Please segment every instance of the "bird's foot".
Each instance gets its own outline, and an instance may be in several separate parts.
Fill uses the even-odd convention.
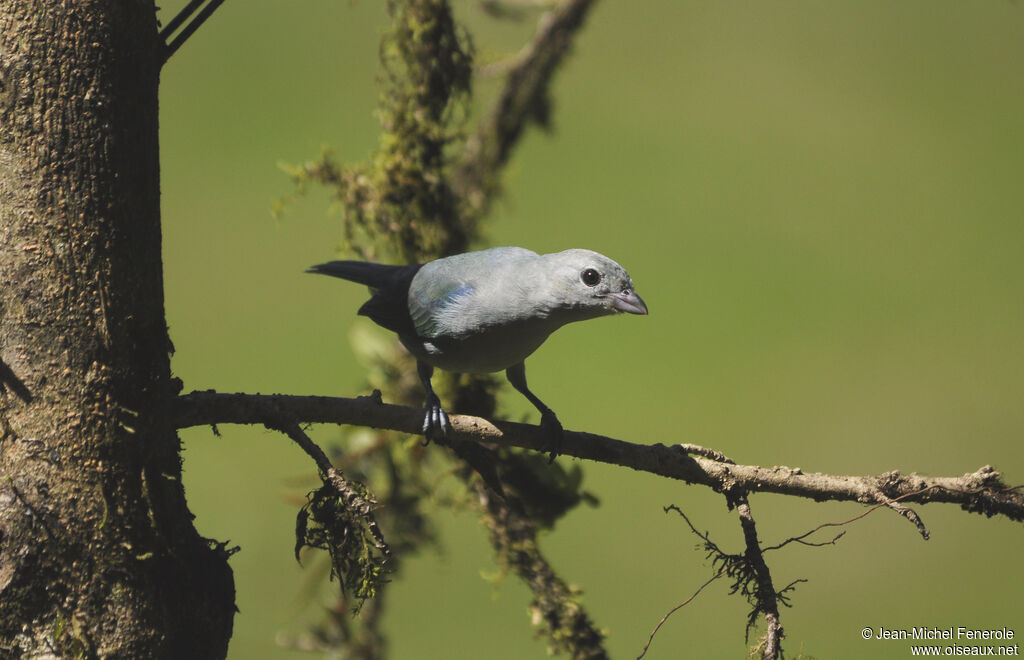
[[[438,402],[428,402],[426,408],[422,431],[425,438],[423,445],[429,445],[431,440],[444,440],[448,436],[450,429],[450,422],[448,416]]]
[[[541,424],[541,428],[548,439],[550,452],[549,463],[553,463],[556,457],[561,454],[563,435],[563,427],[552,410],[542,411]]]

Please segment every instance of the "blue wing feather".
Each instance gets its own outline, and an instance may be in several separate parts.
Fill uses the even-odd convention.
[[[409,311],[418,335],[422,337],[433,338],[444,333],[446,329],[443,321],[444,313],[450,308],[461,300],[471,295],[477,289],[472,285],[462,282],[447,282],[447,287],[438,282],[434,282],[431,286],[413,291],[409,301]]]

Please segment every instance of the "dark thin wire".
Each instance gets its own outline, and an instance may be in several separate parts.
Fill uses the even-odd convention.
[[[212,14],[225,0],[211,0],[179,34],[167,45],[164,56],[165,61],[171,57],[180,47]],[[179,14],[179,16],[190,9],[194,11],[193,5],[201,4],[202,0],[193,0],[188,7]],[[176,16],[172,23],[179,18]]]
[[[165,41],[199,8],[206,0],[191,0],[188,5],[181,10],[174,17],[160,32],[160,37]]]

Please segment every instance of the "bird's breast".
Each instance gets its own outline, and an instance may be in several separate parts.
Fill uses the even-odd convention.
[[[521,362],[538,348],[557,326],[536,322],[516,323],[458,337],[438,337],[427,339],[410,336],[400,337],[401,341],[415,357],[437,368],[456,373],[488,373],[501,371]]]

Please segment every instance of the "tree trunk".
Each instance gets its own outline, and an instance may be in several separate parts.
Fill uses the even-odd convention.
[[[0,372],[9,375],[0,395],[0,657],[216,658],[225,656],[235,607],[233,583],[224,548],[201,538],[193,528],[182,490],[178,439],[167,414],[176,389],[169,370],[169,343],[163,307],[159,193],[157,90],[162,51],[151,0],[0,0]]]

